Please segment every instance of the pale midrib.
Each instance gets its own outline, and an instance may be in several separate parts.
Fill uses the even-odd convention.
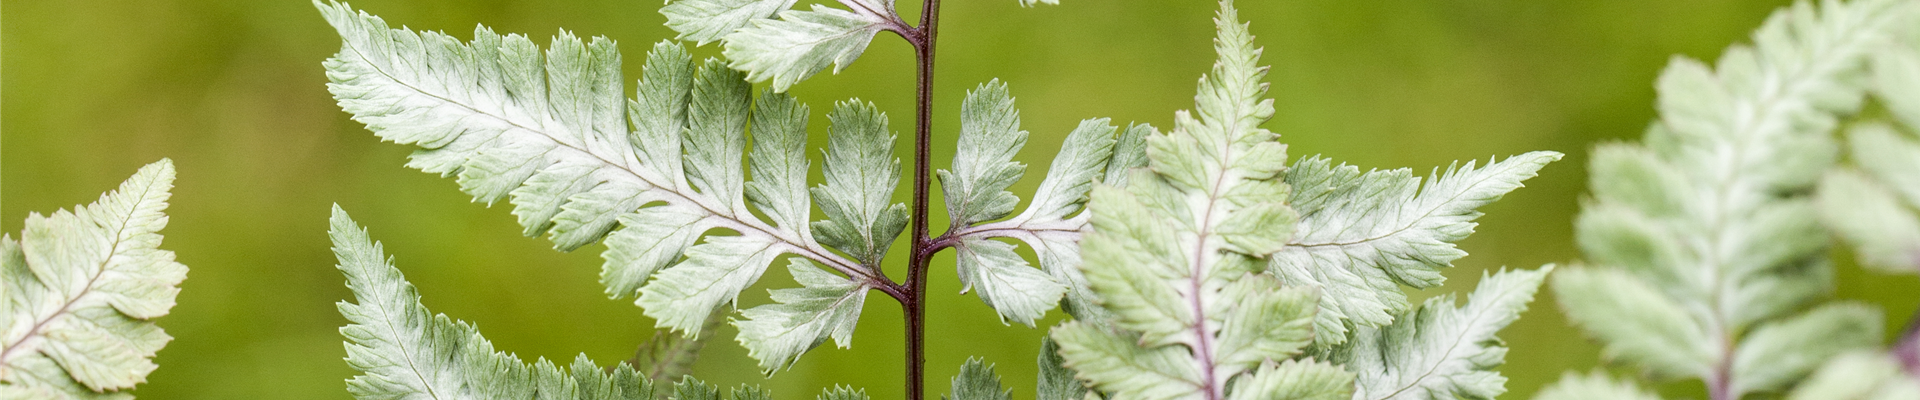
[[[1196,347],[1194,352],[1198,359],[1203,375],[1202,389],[1210,399],[1224,399],[1224,388],[1217,378],[1207,315],[1202,301],[1205,277],[1202,273],[1206,266],[1208,250],[1206,243],[1211,234],[1211,228],[1214,211],[1219,202],[1218,193],[1226,174],[1226,163],[1222,163],[1221,173],[1215,176],[1214,188],[1208,192],[1208,201],[1197,234],[1190,274],[1191,292],[1193,297],[1189,301],[1193,309],[1194,325],[1192,329],[1196,334]]]
[[[97,282],[104,274],[107,266],[119,254],[120,246],[124,242],[122,233],[128,229],[134,214],[138,213],[140,201],[136,200],[133,207],[121,220],[116,234],[106,258],[103,258],[80,292],[69,298],[56,310],[45,318],[39,320],[23,335],[21,340],[4,349],[0,349],[0,365],[11,365],[14,357],[22,353],[17,351],[26,348],[35,348],[44,338],[40,331],[53,321],[69,314],[69,310],[82,299],[89,295]],[[140,194],[136,199],[145,199],[158,181],[153,181],[142,187]]]
[[[1210,252],[1207,243],[1212,234],[1215,210],[1223,199],[1221,195],[1234,162],[1234,149],[1230,135],[1219,154],[1220,169],[1213,177],[1213,183],[1207,194],[1207,203],[1198,224],[1190,275],[1191,301],[1194,319],[1193,330],[1196,334],[1196,346],[1195,353],[1201,366],[1203,377],[1202,387],[1209,399],[1221,399],[1225,397],[1224,382],[1217,376],[1216,363],[1213,357],[1213,346],[1207,314],[1203,302],[1205,277],[1203,273],[1208,264]],[[1226,115],[1240,116],[1253,114],[1245,112],[1237,112]],[[1232,127],[1231,122],[1222,127]]]
[[[1079,236],[1079,232],[1086,224],[1086,219],[1079,217],[1069,219],[1043,222],[1036,222],[1024,220],[1009,220],[1001,222],[1017,222],[1010,224],[1004,224],[999,222],[972,226],[955,231],[952,236],[967,239],[977,238],[982,239],[998,237],[1012,237],[1024,240],[1030,239],[1037,240],[1042,236],[1053,235],[1067,235],[1077,240]]]
[[[506,118],[488,113],[470,105],[422,89],[407,83],[373,63],[355,46],[353,41],[347,40],[344,47],[354,52],[361,64],[385,77],[389,81],[422,95],[464,108],[478,115],[483,115],[520,129],[537,133],[555,144],[591,157],[609,167],[617,169],[657,190],[671,194],[681,202],[694,204],[710,215],[729,222],[724,226],[745,232],[749,230],[773,238],[803,256],[824,263],[845,274],[876,282],[883,280],[857,268],[853,264],[811,244],[786,236],[758,221],[744,220],[730,212],[719,212],[713,206],[671,189],[677,186],[658,184],[647,179],[645,175],[586,150],[558,140],[542,131],[521,125]]]
[[[1200,364],[1203,382],[1201,388],[1208,400],[1225,399],[1225,382],[1218,374],[1208,319],[1203,302],[1205,277],[1202,273],[1208,265],[1208,255],[1220,249],[1209,249],[1207,243],[1212,234],[1215,210],[1220,204],[1236,158],[1234,145],[1240,121],[1256,114],[1242,102],[1258,96],[1251,93],[1241,93],[1232,86],[1222,86],[1222,91],[1234,95],[1229,104],[1230,112],[1220,113],[1221,147],[1216,159],[1219,169],[1212,178],[1213,182],[1207,193],[1207,203],[1198,224],[1190,275],[1191,302],[1194,320],[1193,330],[1196,334],[1196,348],[1194,352]],[[1223,78],[1230,77],[1237,81],[1257,81],[1257,77],[1250,73],[1242,76],[1232,76],[1230,71],[1256,71],[1255,60],[1226,59],[1227,53],[1221,50],[1223,60],[1216,67],[1214,74]],[[1203,126],[1205,122],[1194,120]],[[1276,176],[1271,179],[1283,179]]]

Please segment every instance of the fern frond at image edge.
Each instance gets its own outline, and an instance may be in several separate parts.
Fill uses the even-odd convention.
[[[165,213],[176,173],[171,160],[164,159],[141,168],[115,190],[102,195],[95,203],[46,215],[31,213],[17,242],[12,235],[0,236],[0,399],[131,399],[129,392],[159,366],[152,359],[172,338],[152,321],[170,313],[188,271],[169,250],[159,249],[169,218]]]

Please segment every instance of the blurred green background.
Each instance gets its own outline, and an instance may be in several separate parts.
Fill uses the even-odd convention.
[[[123,1],[5,1],[0,19],[0,182],[0,229],[16,233],[26,215],[89,202],[146,163],[170,156],[179,169],[165,246],[192,268],[175,309],[159,323],[177,339],[157,355],[161,368],[134,392],[145,399],[345,398],[342,380],[354,374],[344,363],[335,302],[348,297],[324,236],[329,203],[339,203],[383,241],[433,310],[476,323],[499,348],[529,358],[570,359],[580,351],[603,363],[626,359],[651,333],[651,322],[627,301],[608,301],[597,281],[600,247],[557,253],[545,239],[521,237],[507,207],[471,203],[452,181],[401,167],[409,147],[382,143],[333,105],[320,63],[340,47],[336,35],[307,1]],[[1413,168],[1421,173],[1453,162],[1548,148],[1569,156],[1487,211],[1445,287],[1418,296],[1469,290],[1485,269],[1574,261],[1570,222],[1582,196],[1587,151],[1595,142],[1636,138],[1653,116],[1651,81],[1672,54],[1710,59],[1758,25],[1780,1],[1249,1],[1239,4],[1265,52],[1278,114],[1267,127],[1282,134],[1296,158],[1320,153],[1367,168]],[[997,77],[1010,83],[1032,137],[1022,156],[1032,166],[1015,193],[1030,193],[1063,135],[1082,118],[1105,117],[1169,127],[1173,111],[1190,107],[1195,81],[1211,64],[1212,1],[1070,1],[1023,10],[1012,0],[977,0],[946,3],[938,58],[935,167],[950,156],[959,99],[968,88]],[[619,40],[632,78],[651,43],[671,37],[653,0],[368,1],[353,5],[400,25],[469,37],[475,23],[545,39],[560,29]],[[865,388],[877,398],[900,398],[901,311],[878,294],[871,296],[852,349],[817,348],[791,370],[764,380],[725,328],[703,354],[697,375],[723,385],[763,383],[783,398],[809,398],[834,382]],[[995,363],[1017,399],[1032,397],[1035,353],[1043,330],[1002,325],[978,299],[958,293],[950,255],[942,255],[934,269],[928,374],[935,395],[969,355]],[[860,96],[891,112],[894,130],[907,134],[912,126],[911,52],[899,38],[885,34],[843,74],[817,76],[792,91],[813,106],[816,142],[832,101]],[[1520,322],[1507,329],[1509,398],[1526,398],[1566,370],[1589,370],[1599,362],[1597,348],[1566,324],[1545,292]],[[1890,328],[1898,328],[1920,303],[1916,278],[1868,275],[1842,263],[1838,295],[1884,306]],[[792,285],[778,267],[743,302],[764,302],[764,288]],[[1663,386],[1667,393],[1701,397],[1697,384]],[[713,44],[697,54],[718,55]]]

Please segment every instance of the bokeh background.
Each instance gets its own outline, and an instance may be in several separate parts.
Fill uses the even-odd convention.
[[[25,216],[92,201],[144,164],[169,156],[179,167],[165,243],[192,270],[172,314],[158,322],[177,339],[157,355],[161,368],[133,393],[148,399],[335,399],[347,397],[337,301],[350,297],[334,267],[325,233],[329,203],[339,203],[383,241],[433,310],[478,324],[501,350],[565,361],[582,352],[604,363],[628,358],[651,333],[652,322],[627,301],[608,300],[597,282],[600,246],[560,254],[545,239],[521,237],[507,206],[472,203],[452,181],[401,167],[410,148],[381,142],[333,105],[320,62],[339,48],[337,36],[309,3],[300,1],[7,1],[0,6],[0,182],[0,229],[17,233]],[[1265,126],[1282,134],[1295,157],[1322,154],[1366,168],[1410,168],[1423,172],[1459,161],[1545,149],[1569,154],[1502,201],[1490,207],[1445,286],[1416,296],[1468,291],[1486,269],[1576,261],[1569,225],[1584,192],[1586,153],[1597,142],[1637,138],[1653,116],[1651,82],[1671,55],[1710,59],[1758,25],[1781,1],[1248,0],[1239,5],[1265,51],[1278,115]],[[963,91],[995,77],[1009,82],[1032,138],[1021,157],[1033,167],[1014,192],[1030,193],[1062,137],[1082,118],[1105,117],[1169,127],[1173,111],[1191,106],[1194,83],[1211,63],[1212,1],[1064,1],[1064,5],[1020,9],[1014,0],[977,0],[945,4],[938,62],[935,167],[947,164]],[[641,55],[652,43],[671,37],[653,0],[367,0],[353,4],[399,25],[469,37],[475,24],[532,35],[542,43],[559,29],[616,39],[627,56],[627,76],[638,77]],[[900,398],[901,328],[898,306],[877,293],[870,298],[852,349],[818,348],[791,370],[763,379],[726,327],[701,356],[697,375],[721,385],[763,384],[783,398],[809,398],[833,383],[862,387],[877,398]],[[928,372],[934,396],[969,355],[994,363],[1017,399],[1032,397],[1035,352],[1044,329],[1002,325],[978,299],[958,293],[951,255],[942,255],[933,270]],[[899,38],[884,34],[851,69],[805,81],[791,92],[813,105],[814,140],[821,141],[830,102],[855,97],[877,102],[903,134],[912,129],[911,51]],[[1525,398],[1566,371],[1596,368],[1599,349],[1568,326],[1546,293],[1503,336],[1513,348],[1504,367],[1511,398]],[[1879,304],[1897,329],[1920,303],[1917,278],[1867,275],[1842,260],[1837,296]],[[741,301],[763,303],[765,288],[793,285],[778,268]],[[1668,394],[1702,397],[1698,384],[1663,385]],[[917,15],[917,4],[901,4],[903,14]],[[717,56],[716,45],[695,52]]]

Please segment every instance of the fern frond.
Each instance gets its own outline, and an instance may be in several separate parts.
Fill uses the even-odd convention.
[[[968,92],[961,106],[961,127],[951,168],[937,171],[946,203],[951,226],[968,226],[980,222],[1003,218],[1012,212],[1019,202],[1018,197],[1005,190],[1020,179],[1027,168],[1024,164],[1013,160],[1026,141],[1029,133],[1021,129],[1019,114],[1005,84],[995,79]]]
[[[1546,271],[1508,272],[1489,279],[1465,310],[1444,299],[1394,318],[1407,307],[1400,286],[1431,287],[1441,283],[1437,269],[1464,255],[1451,244],[1470,234],[1479,207],[1498,199],[1561,155],[1553,152],[1530,153],[1478,168],[1472,162],[1423,181],[1405,170],[1366,173],[1316,157],[1289,166],[1284,147],[1274,134],[1258,127],[1274,114],[1248,28],[1237,20],[1231,1],[1222,1],[1215,47],[1220,59],[1200,84],[1195,111],[1176,113],[1176,128],[1168,135],[1146,134],[1144,161],[1127,157],[1132,131],[1120,139],[1105,175],[1125,189],[1101,184],[1092,191],[1091,228],[1081,242],[1082,272],[1116,331],[1096,323],[1074,322],[1054,329],[1064,360],[1095,388],[1120,398],[1169,399],[1441,398],[1487,396],[1503,391],[1504,379],[1488,370],[1505,356],[1492,334],[1518,317]],[[1300,356],[1311,343],[1317,355],[1331,355],[1346,368]],[[1347,341],[1349,327],[1361,330],[1356,341]],[[1114,170],[1131,170],[1121,179]]]
[[[779,12],[791,8],[797,0],[683,0],[663,6],[659,12],[667,18],[665,25],[679,33],[678,39],[695,41],[699,46],[719,40],[739,29],[746,27],[753,21],[770,18]]]
[[[1779,390],[1808,373],[1812,364],[1779,360],[1818,360],[1878,341],[1878,313],[1863,309],[1823,307],[1792,316],[1830,293],[1832,269],[1825,259],[1826,233],[1819,225],[1810,194],[1822,172],[1834,164],[1837,149],[1832,136],[1840,115],[1855,112],[1862,102],[1868,56],[1887,48],[1891,34],[1912,22],[1914,5],[1905,0],[1801,2],[1775,13],[1753,34],[1753,46],[1733,46],[1714,66],[1676,57],[1658,79],[1658,121],[1649,129],[1644,144],[1604,147],[1594,153],[1592,168],[1593,197],[1575,224],[1581,247],[1598,271],[1560,275],[1553,283],[1570,316],[1607,345],[1608,354],[1657,374],[1702,379],[1721,397],[1738,398],[1748,393]],[[1821,346],[1780,346],[1781,341],[1821,341]]]
[[[1354,374],[1330,363],[1308,359],[1266,363],[1236,386],[1228,398],[1232,400],[1348,400],[1354,398]]]
[[[174,252],[157,248],[163,240],[159,233],[170,221],[164,213],[175,174],[171,161],[164,159],[143,167],[115,190],[102,195],[95,203],[46,215],[30,213],[17,243],[12,236],[0,236],[0,393],[0,397],[61,399],[100,398],[133,398],[125,391],[142,382],[157,366],[151,358],[172,339],[151,320],[169,314],[188,268],[174,260]]]
[[[722,400],[721,392],[719,388],[689,376],[676,383],[668,399],[681,400]],[[728,399],[733,400],[771,400],[773,396],[767,391],[757,387],[744,384],[731,389]]]
[[[1064,361],[1060,354],[1060,346],[1050,337],[1044,337],[1037,359],[1038,372],[1036,380],[1036,400],[1084,400],[1088,395],[1089,391],[1084,382],[1075,377],[1073,371],[1068,369],[1063,365]]]
[[[1495,334],[1519,317],[1553,267],[1549,266],[1536,270],[1505,271],[1483,278],[1464,306],[1456,309],[1452,295],[1431,298],[1422,306],[1399,315],[1396,322],[1383,328],[1359,328],[1348,345],[1336,348],[1328,360],[1341,364],[1357,374],[1357,391],[1352,399],[1365,400],[1411,399],[1451,400],[1456,399],[1493,399],[1505,392],[1506,379],[1492,370],[1501,364],[1507,349]]]
[[[1098,320],[1106,318],[1095,305],[1085,280],[1076,268],[1080,261],[1076,246],[1086,222],[1086,214],[1080,212],[1094,183],[1117,167],[1123,170],[1145,165],[1144,139],[1153,128],[1136,124],[1117,138],[1107,119],[1086,119],[1064,139],[1061,151],[1057,154],[1027,209],[1017,216],[998,221],[1012,212],[1020,198],[1004,190],[1022,177],[1026,166],[1012,160],[1025,143],[1027,132],[1020,130],[1018,113],[1004,83],[993,80],[970,91],[962,105],[962,127],[952,168],[938,171],[951,220],[948,232],[940,239],[957,251],[964,291],[977,289],[982,300],[998,311],[1004,321],[1010,319],[1030,326],[1066,296],[1068,312],[1080,319]],[[1019,239],[1033,248],[1041,263],[1041,271],[1036,271],[1007,244],[986,239],[998,237]],[[1117,140],[1125,140],[1127,146],[1116,146]]]
[[[771,81],[772,91],[783,92],[831,65],[836,74],[854,62],[864,51],[875,35],[882,30],[905,30],[893,10],[892,0],[842,0],[854,10],[845,10],[817,4],[811,11],[790,10],[778,12],[778,19],[751,19],[743,27],[726,34],[724,54],[731,62],[732,67],[746,72],[753,82]]]
[[[824,163],[824,182],[811,190],[829,220],[814,223],[813,232],[823,243],[852,255],[870,268],[877,268],[891,244],[904,230],[908,222],[908,213],[905,204],[891,202],[900,180],[899,160],[893,157],[894,137],[889,129],[886,116],[870,103],[855,100],[838,104],[828,118],[833,122]]]
[[[1285,204],[1287,188],[1280,174],[1286,167],[1284,147],[1257,125],[1272,115],[1271,100],[1263,100],[1266,84],[1259,82],[1266,69],[1256,65],[1258,53],[1230,1],[1221,1],[1216,46],[1220,59],[1201,84],[1195,113],[1177,112],[1174,132],[1147,138],[1148,169],[1137,170],[1124,190],[1102,185],[1092,190],[1092,231],[1082,239],[1083,272],[1117,326],[1140,334],[1137,341],[1086,322],[1068,323],[1053,332],[1067,365],[1100,390],[1122,398],[1226,398],[1228,380],[1259,367],[1261,360],[1290,358],[1312,339],[1311,322],[1316,300],[1312,292],[1281,288],[1277,279],[1256,273],[1260,259],[1276,250],[1290,234],[1294,213]],[[1274,386],[1275,394],[1288,389]]]
[[[337,307],[351,323],[340,330],[348,340],[346,361],[361,374],[347,381],[349,392],[362,399],[423,398],[543,398],[566,399],[653,399],[654,383],[624,363],[608,372],[581,354],[566,370],[543,358],[530,366],[513,355],[496,351],[473,325],[429,312],[420,302],[420,296],[377,243],[337,205],[332,212],[330,233],[335,254],[356,302],[341,301]]]
[[[508,197],[528,236],[548,232],[559,250],[569,250],[606,238],[602,280],[612,298],[631,298],[662,326],[697,337],[711,312],[731,302],[781,256],[798,256],[843,274],[836,285],[866,289],[879,282],[876,261],[904,224],[904,211],[836,193],[848,176],[867,176],[853,189],[866,194],[897,180],[897,165],[886,165],[891,148],[883,117],[869,107],[833,113],[835,142],[844,142],[829,153],[822,203],[831,219],[819,224],[846,227],[816,241],[806,177],[811,168],[805,156],[807,107],[784,95],[764,92],[756,102],[744,76],[711,59],[698,68],[683,47],[667,42],[655,45],[647,58],[636,101],[624,102],[619,55],[612,41],[598,37],[586,43],[563,31],[544,53],[523,35],[498,35],[482,26],[468,44],[441,33],[391,29],[381,20],[338,3],[316,4],[344,38],[342,50],[327,62],[332,91],[344,109],[385,140],[420,146],[408,166],[457,178],[463,189],[485,203]],[[854,255],[854,260],[832,252],[822,241]],[[877,179],[888,166],[895,168],[892,179]],[[708,236],[714,229],[735,232],[734,236]],[[781,354],[762,348],[754,354]]]
[[[1589,268],[1575,267],[1560,271],[1553,279],[1552,283],[1559,301],[1569,319],[1575,324],[1586,327],[1588,334],[1606,344],[1603,354],[1606,359],[1631,360],[1655,377],[1704,376],[1711,374],[1717,354],[1710,348],[1701,345],[1710,342],[1709,333],[1702,322],[1689,317],[1688,311],[1676,301],[1666,296],[1652,283],[1638,279],[1627,271],[1611,268]]]
[[[832,338],[841,349],[850,346],[852,334],[857,324],[868,288],[845,280],[819,269],[807,261],[794,259],[789,266],[791,273],[804,288],[772,290],[772,298],[777,303],[750,308],[742,311],[743,320],[735,321],[741,333],[739,339],[742,346],[748,348],[751,356],[761,362],[761,368],[769,373],[790,367],[803,353]]]
[[[1011,400],[1010,390],[1003,388],[998,375],[994,371],[994,367],[983,362],[976,358],[969,358],[963,365],[960,372],[952,380],[950,395],[942,396],[942,400]]]
[[[1558,152],[1538,151],[1501,160],[1490,160],[1485,167],[1477,169],[1474,161],[1439,172],[1422,181],[1406,169],[1361,173],[1356,166],[1333,166],[1330,160],[1314,156],[1296,163],[1287,171],[1287,183],[1294,188],[1290,203],[1301,215],[1292,240],[1269,260],[1270,270],[1287,284],[1317,287],[1326,293],[1321,298],[1321,312],[1316,320],[1317,342],[1326,345],[1343,344],[1351,327],[1381,327],[1394,321],[1394,315],[1410,307],[1400,286],[1430,288],[1439,286],[1444,279],[1439,270],[1467,254],[1453,245],[1472,233],[1479,209],[1513,190],[1547,164],[1563,157]]]
[[[818,400],[870,400],[869,396],[865,394],[864,390],[858,390],[848,387],[836,385],[835,387],[824,390],[822,394],[817,397]]]

